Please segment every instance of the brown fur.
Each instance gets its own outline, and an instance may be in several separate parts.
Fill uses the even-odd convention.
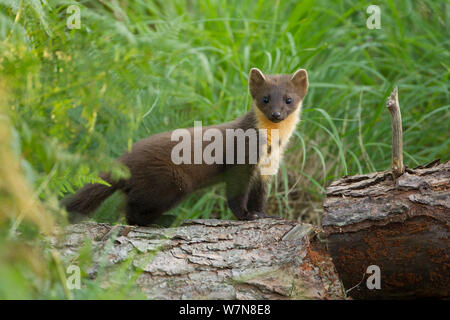
[[[127,220],[129,224],[149,225],[163,213],[177,204],[187,195],[198,189],[221,182],[225,182],[228,205],[238,219],[248,220],[266,216],[264,207],[267,179],[262,179],[257,164],[249,164],[249,154],[248,139],[246,143],[246,164],[185,164],[175,165],[171,159],[172,149],[179,141],[171,141],[171,132],[165,132],[151,136],[136,143],[130,151],[118,159],[130,169],[130,179],[118,181],[112,181],[107,173],[101,176],[110,183],[111,187],[99,184],[91,184],[84,187],[65,202],[66,209],[74,215],[77,213],[85,215],[97,208],[106,197],[119,190],[127,194]],[[203,128],[216,128],[224,134],[224,162],[229,151],[226,147],[225,129],[254,129],[263,128],[280,130],[280,146],[286,144],[297,123],[300,109],[308,84],[306,71],[300,69],[293,76],[285,75],[265,76],[257,69],[251,69],[249,80],[250,92],[254,102],[254,108],[247,114],[231,122]],[[274,110],[281,113],[280,121],[274,122],[270,115]],[[263,103],[261,99],[265,95],[271,96],[270,103]],[[286,104],[285,101],[288,96],[292,99],[292,104]],[[203,148],[210,143],[203,141]],[[268,140],[271,145],[269,133]],[[193,135],[193,127],[190,131]]]

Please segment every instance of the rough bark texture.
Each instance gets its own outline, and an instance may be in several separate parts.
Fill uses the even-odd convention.
[[[430,165],[412,170],[408,169],[399,178],[394,178],[392,172],[384,172],[346,177],[332,183],[327,190],[327,198],[324,203],[323,227],[328,239],[329,251],[346,290],[358,285],[347,294],[355,298],[414,298],[421,297],[450,298],[450,161],[436,166],[435,162]],[[368,289],[363,278],[369,265],[378,265],[381,271],[381,290]]]
[[[70,259],[76,262],[78,251],[85,242],[86,238],[90,239],[95,250],[94,261],[98,262],[106,259],[113,268],[122,261],[131,258],[134,268],[143,270],[137,281],[138,286],[150,299],[330,299],[343,298],[341,286],[330,257],[317,235],[319,229],[307,224],[300,224],[286,220],[265,219],[254,221],[194,220],[188,221],[181,227],[167,229],[124,226],[112,226],[96,223],[85,223],[72,225],[67,228],[65,237],[55,242],[56,246],[66,259]],[[92,277],[96,276],[96,271],[92,270]]]

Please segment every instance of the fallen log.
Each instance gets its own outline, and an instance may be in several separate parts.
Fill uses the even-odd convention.
[[[311,225],[282,220],[268,219],[253,221],[228,221],[211,219],[213,220],[190,220],[176,228],[160,228],[125,226],[121,225],[114,226],[90,222],[67,226],[63,239],[55,240],[54,245],[65,259],[77,264],[78,253],[88,238],[94,250],[94,265],[105,261],[112,268],[127,259],[132,259],[133,268],[143,271],[136,282],[138,288],[150,299],[340,299],[344,297],[340,282],[324,244],[317,235],[321,230]],[[89,273],[91,277],[97,277],[97,269],[93,268]]]
[[[414,169],[409,169],[403,165],[401,120],[397,88],[388,99],[387,106],[391,114],[393,151],[392,156],[392,171],[381,172],[345,177],[334,182],[327,188],[322,225],[327,237],[329,252],[349,296],[360,299],[381,298],[450,298],[450,161],[439,165],[439,161],[434,161],[428,165]]]
[[[384,172],[346,177],[335,182],[327,189],[327,198],[324,203],[323,228],[327,236],[329,251],[345,288],[349,289],[359,285],[347,294],[355,298],[450,298],[450,288],[450,162],[429,168],[410,170],[395,180],[390,172]],[[365,272],[370,265],[378,265],[381,275],[381,289],[369,289],[362,278],[371,276]]]

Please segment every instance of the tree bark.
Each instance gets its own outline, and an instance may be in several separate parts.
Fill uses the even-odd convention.
[[[124,226],[113,226],[97,223],[85,223],[68,226],[62,239],[55,241],[55,245],[65,258],[76,263],[79,250],[85,242],[86,237],[91,241],[95,253],[92,260],[97,264],[106,259],[111,267],[117,266],[126,259],[132,259],[133,268],[143,271],[136,282],[138,288],[152,299],[343,299],[342,288],[330,258],[323,243],[318,236],[320,229],[311,225],[282,220],[268,219],[253,221],[229,221],[213,220],[190,220],[180,227],[174,228],[159,228]],[[91,273],[92,278],[97,276],[95,268]]]
[[[348,294],[355,298],[450,298],[450,161],[438,165],[435,161],[429,165],[413,169],[406,169],[405,173],[398,177],[390,171],[346,177],[332,183],[327,190],[327,197],[324,203],[324,212],[322,225],[327,236],[329,251],[345,288],[349,290]],[[368,289],[366,281],[371,275],[365,272],[370,265],[379,266],[381,274],[381,289]]]

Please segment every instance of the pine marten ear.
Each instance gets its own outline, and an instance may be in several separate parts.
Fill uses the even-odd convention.
[[[290,80],[291,80],[294,85],[299,91],[299,93],[302,99],[303,99],[306,94],[309,85],[307,71],[304,69],[298,69],[292,76]]]
[[[256,93],[257,93],[259,88],[265,83],[266,79],[263,73],[257,68],[253,68],[250,70],[249,79],[249,87],[252,97],[255,97]]]

